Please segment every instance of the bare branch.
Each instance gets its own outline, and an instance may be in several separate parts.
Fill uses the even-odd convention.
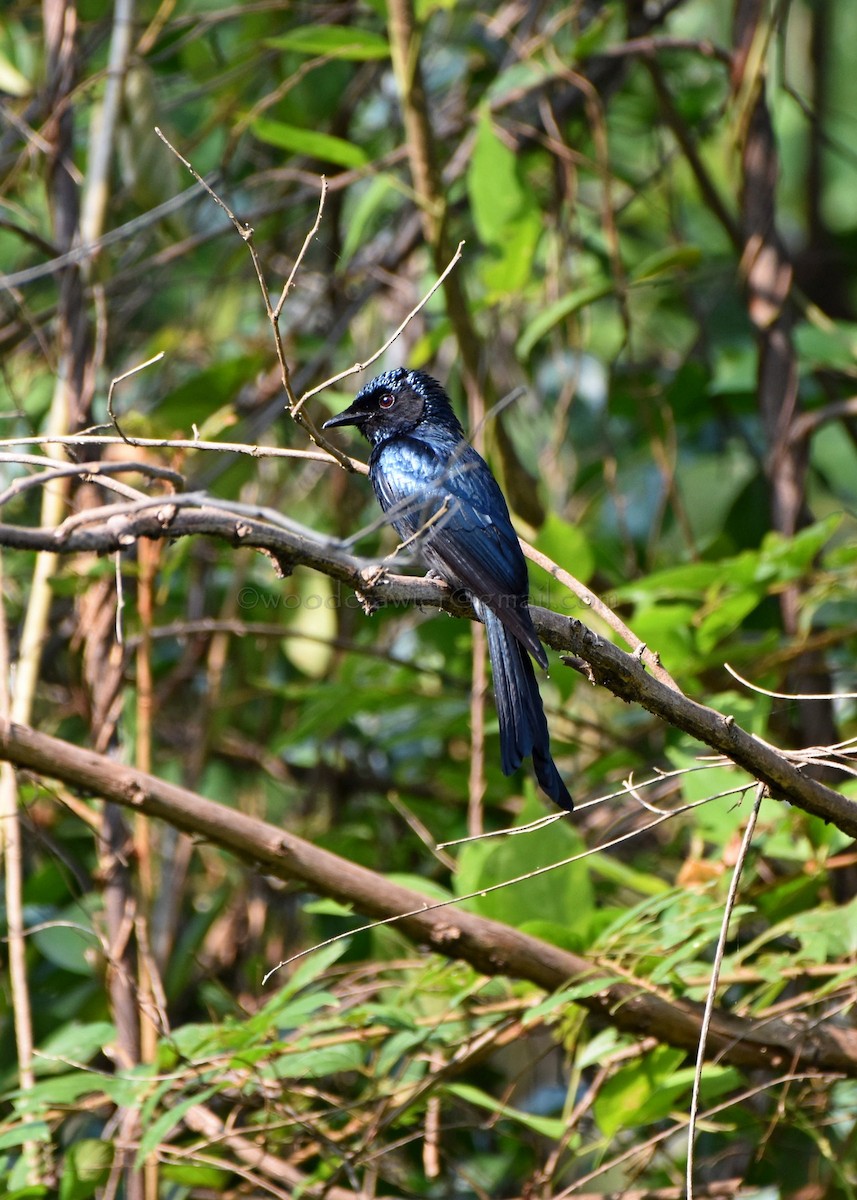
[[[753,836],[765,789],[761,785],[757,787],[753,807],[749,816],[730,883],[714,957],[709,987],[706,999],[696,1063],[687,1130],[688,1146],[686,1169],[686,1200],[694,1200],[694,1160],[695,1140],[703,1066],[706,1054],[706,1043],[712,1017],[729,927],[736,900],[743,867]]]
[[[797,414],[791,424],[788,434],[789,439],[793,444],[803,442],[813,435],[818,429],[828,422],[853,419],[857,418],[857,395],[825,405],[820,408]]]
[[[96,460],[92,462],[70,464],[62,461],[34,455],[0,453],[0,461],[30,465],[41,465],[49,462],[55,464],[38,474],[16,480],[0,494],[0,508],[25,490],[65,477],[76,476],[83,482],[97,482],[133,499],[141,498],[143,494],[134,489],[107,482],[107,477],[113,475],[134,472],[169,481],[180,487],[184,485],[184,478],[179,472],[143,462],[129,462],[107,463]]]
[[[578,982],[604,980],[598,991],[577,997],[575,1001],[607,1023],[630,1033],[658,1036],[661,1041],[690,1050],[698,1047],[702,1016],[700,1004],[670,998],[641,981],[625,982],[610,963],[596,963],[498,922],[465,911],[435,910],[427,897],[267,823],[101,755],[19,725],[0,724],[0,758],[168,823],[220,846],[274,877],[307,885],[313,891],[353,905],[370,916],[398,918],[398,927],[415,942],[431,946],[436,952],[468,962],[489,976],[500,974],[531,981],[547,991]],[[718,1010],[712,1014],[707,1050],[712,1057],[745,1068],[827,1071],[857,1077],[857,1031],[830,1023],[808,1026],[781,1017],[759,1022]]]
[[[793,700],[830,700],[853,699],[857,698],[857,693],[853,692],[809,693],[792,693],[770,690],[752,683],[741,675],[728,663],[724,663],[725,670],[739,682],[750,690],[759,694],[774,698]]]
[[[322,176],[317,214],[314,222],[306,236],[281,293],[279,300],[270,313],[271,321],[278,322],[284,304],[288,294],[292,287],[297,273],[311,243],[320,228],[328,186],[326,178]]]
[[[321,449],[315,450],[257,446],[246,443],[234,443],[193,439],[126,438],[121,436],[105,435],[84,432],[79,434],[27,436],[0,440],[0,447],[48,445],[90,446],[131,444],[136,447],[200,450],[206,452],[245,454],[255,458],[275,457],[308,459],[333,464],[341,464],[339,458]],[[366,474],[369,468],[362,461],[348,458],[349,469],[355,472]]]
[[[164,497],[100,510],[100,520],[92,511],[69,518],[60,528],[26,528],[0,523],[0,544],[12,548],[68,554],[87,550],[103,554],[130,547],[141,537],[160,539],[199,534],[220,538],[235,546],[247,546],[267,552],[286,570],[299,563],[317,570],[353,590],[369,609],[391,603],[435,606],[459,616],[476,619],[472,609],[444,585],[432,579],[392,575],[380,570],[377,562],[355,558],[330,539],[324,541],[310,531],[289,528],[235,512],[202,495]],[[587,662],[591,679],[625,701],[636,703],[724,755],[768,787],[775,799],[785,799],[857,838],[857,803],[805,774],[789,756],[744,731],[732,718],[683,696],[668,684],[649,674],[638,656],[626,653],[578,621],[543,608],[531,608],[538,635],[552,648],[567,652]]]
[[[120,427],[113,408],[113,394],[117,384],[158,362],[164,357],[165,352],[161,351],[144,362],[133,367],[111,380],[108,392],[107,403],[107,412],[120,437],[129,444],[133,444],[132,440],[127,438]]]
[[[614,629],[639,658],[650,668],[655,676],[678,692],[682,691],[660,663],[658,656],[647,648],[614,612],[594,593],[586,586],[544,554],[522,539],[519,539],[525,556],[544,569],[573,593],[594,613],[605,621],[610,628]]]
[[[291,379],[291,374],[282,340],[279,321],[283,301],[294,277],[295,272],[320,221],[327,184],[322,181],[322,190],[318,214],[283,291],[281,299],[276,308],[271,304],[270,292],[253,238],[254,230],[249,224],[240,220],[229,206],[199,174],[192,165],[172,144],[159,127],[155,127],[155,133],[188,170],[214,201],[226,214],[248,249],[262,294],[267,315],[272,328],[278,362],[290,413],[319,447],[328,451],[339,464],[347,469],[351,469],[351,460],[328,441],[309,418],[301,412],[303,397],[300,405],[294,394]]]

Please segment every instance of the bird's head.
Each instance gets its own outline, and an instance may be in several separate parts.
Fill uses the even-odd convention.
[[[438,381],[421,371],[410,371],[400,367],[379,375],[362,388],[349,408],[325,422],[323,428],[354,424],[373,445],[398,435],[411,433],[426,421],[463,435],[462,431],[445,391]]]

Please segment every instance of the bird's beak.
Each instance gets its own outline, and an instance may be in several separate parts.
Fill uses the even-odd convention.
[[[340,426],[353,425],[358,425],[363,414],[357,412],[353,403],[349,408],[325,421],[322,427],[324,429]]]

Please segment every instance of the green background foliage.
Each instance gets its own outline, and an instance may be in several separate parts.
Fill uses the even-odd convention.
[[[857,337],[855,7],[823,0],[734,7],[756,22],[747,60],[740,57],[731,4],[415,4],[442,219],[435,246],[421,204],[385,1],[242,5],[137,3],[114,134],[100,247],[80,265],[57,266],[70,209],[57,190],[58,113],[71,122],[65,167],[79,201],[91,180],[115,11],[102,3],[69,4],[76,56],[65,91],[52,67],[41,5],[13,0],[0,13],[0,303],[0,438],[27,440],[48,430],[72,324],[81,315],[89,380],[66,427],[106,426],[109,382],[162,351],[164,358],[116,386],[114,406],[125,434],[309,449],[313,443],[286,410],[271,330],[244,241],[153,132],[157,124],[251,229],[269,290],[277,298],[316,216],[322,174],[330,184],[323,212],[279,322],[296,394],[374,353],[422,296],[459,242],[468,327],[439,290],[377,364],[430,368],[484,434],[522,535],[606,600],[689,694],[788,751],[857,737],[857,410],[853,397]],[[580,805],[574,817],[537,831],[461,843],[469,833],[522,827],[545,811],[527,771],[505,780],[490,698],[485,716],[484,798],[471,788],[473,628],[466,621],[394,606],[367,616],[349,592],[304,566],[280,580],[266,556],[190,537],[122,554],[124,644],[116,644],[114,562],[79,555],[58,561],[31,724],[262,818],[383,875],[586,956],[595,974],[552,995],[412,945],[393,925],[373,929],[341,902],[275,881],[168,827],[130,820],[123,849],[106,845],[99,799],[20,773],[27,981],[33,1005],[35,1083],[20,1086],[9,989],[0,992],[0,1179],[10,1195],[113,1196],[559,1196],[682,1187],[694,1060],[659,1027],[643,1038],[587,1016],[577,1002],[617,974],[672,999],[703,1000],[754,781],[677,731],[553,659],[542,686],[557,760]],[[857,916],[851,840],[796,808],[765,798],[728,934],[718,1004],[750,1022],[783,1016],[852,1032]],[[735,1196],[855,1196],[854,1079],[708,1064],[703,1075],[696,1172],[700,1190],[731,1180]],[[394,548],[364,477],[318,460],[111,447],[91,453],[168,465],[221,501],[274,510],[373,559]],[[14,658],[31,598],[34,555],[4,550],[4,607]],[[794,275],[762,314],[750,212],[767,202],[762,231]],[[545,571],[531,567],[534,601],[614,637],[609,627]],[[776,187],[745,183],[759,94],[769,114]],[[144,1040],[133,1055],[117,1018],[115,975],[127,969]],[[106,883],[117,862],[127,866],[125,941],[112,940]],[[1,520],[23,527],[43,523],[42,491],[31,487],[4,501]],[[307,401],[316,425],[347,402],[366,375],[347,378]],[[854,796],[846,749],[825,756],[826,781]],[[838,700],[805,702],[750,691],[724,664],[773,693],[843,693]],[[63,497],[60,518],[94,503],[79,480]],[[765,373],[778,353],[793,372],[793,397]],[[330,945],[261,980],[280,961],[353,931]],[[0,462],[7,485],[34,468]],[[62,295],[72,274],[82,290],[73,306]],[[555,862],[556,870],[496,888]]]

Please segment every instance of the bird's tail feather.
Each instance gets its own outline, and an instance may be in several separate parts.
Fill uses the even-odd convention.
[[[509,631],[495,613],[474,601],[474,606],[486,627],[500,731],[502,771],[508,775],[519,767],[524,757],[532,756],[535,774],[541,788],[559,806],[569,811],[573,810],[573,801],[551,755],[548,727],[532,662],[526,650],[516,636]]]

